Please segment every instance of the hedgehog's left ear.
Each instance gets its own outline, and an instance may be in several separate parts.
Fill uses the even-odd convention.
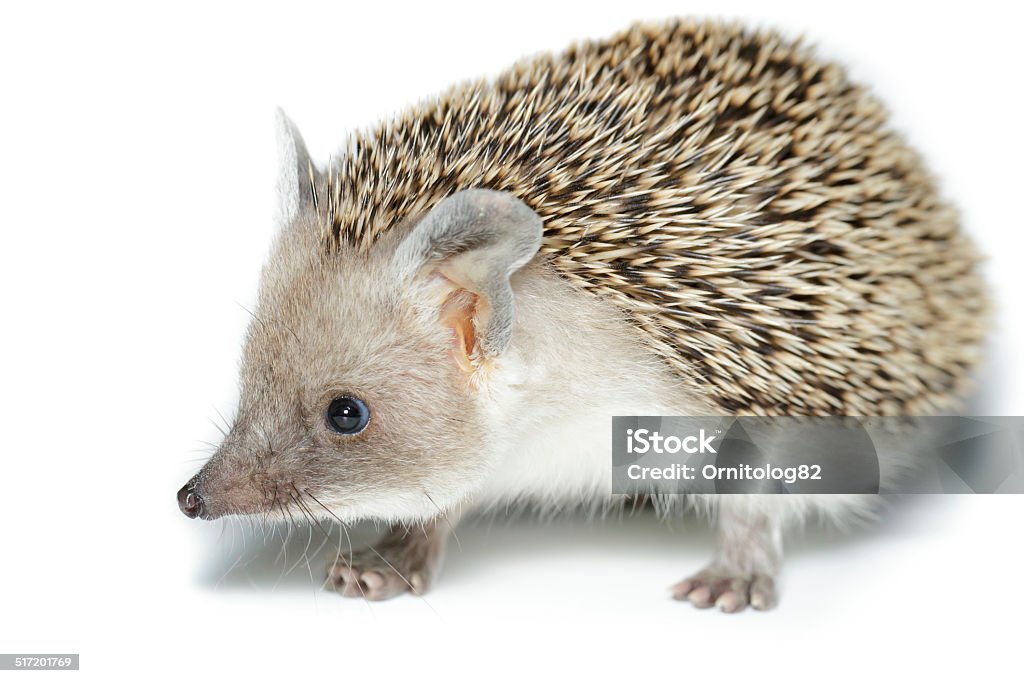
[[[285,114],[282,110],[278,109],[276,115],[276,133],[279,165],[277,189],[279,196],[279,225],[286,226],[293,221],[300,212],[314,208],[314,194],[318,174],[312,163],[304,142],[296,126]]]
[[[472,189],[459,192],[443,200],[417,224],[396,249],[393,263],[403,281],[425,270],[443,279],[443,299],[440,304],[439,319],[454,332],[456,359],[464,370],[471,371],[483,361],[500,355],[510,344],[514,319],[514,298],[509,277],[534,257],[541,246],[543,227],[540,217],[524,203],[508,193],[479,189]]]

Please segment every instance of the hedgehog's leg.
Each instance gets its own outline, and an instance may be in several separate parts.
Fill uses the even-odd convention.
[[[408,591],[418,596],[428,589],[440,566],[447,539],[456,521],[452,516],[445,516],[411,528],[393,525],[375,545],[347,554],[342,550],[329,570],[329,582],[345,597],[363,597],[369,600],[384,600]]]
[[[718,503],[718,548],[714,559],[705,569],[672,587],[674,599],[688,601],[700,608],[715,606],[726,612],[734,612],[744,609],[748,604],[756,609],[763,610],[773,607],[777,601],[776,578],[782,562],[782,526],[776,514],[772,514],[772,506],[762,504],[761,496],[730,495],[721,497]]]

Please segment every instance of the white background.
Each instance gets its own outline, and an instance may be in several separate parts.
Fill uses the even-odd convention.
[[[845,536],[813,532],[791,544],[778,611],[728,616],[670,601],[665,589],[708,559],[712,539],[697,520],[670,531],[647,519],[591,525],[578,520],[481,524],[462,529],[436,591],[370,605],[317,590],[324,564],[294,570],[274,561],[281,540],[251,542],[242,550],[239,528],[186,520],[173,498],[218,435],[211,421],[232,411],[239,344],[273,228],[273,107],[282,105],[302,128],[314,156],[323,163],[347,133],[462,79],[495,72],[526,53],[565,47],[573,39],[606,35],[639,18],[662,18],[678,12],[740,18],[805,34],[889,102],[895,123],[924,154],[990,259],[987,268],[1001,307],[978,413],[1024,415],[1021,318],[1014,297],[1022,288],[1020,12],[976,1],[960,7],[887,3],[629,2],[612,4],[529,3],[397,6],[383,3],[218,7],[179,2],[160,10],[137,5],[9,5],[0,16],[0,188],[3,422],[0,533],[0,652],[81,652],[82,672],[39,677],[195,679],[387,680],[399,675],[438,680],[527,675],[550,681],[556,672],[584,672],[594,680],[672,675],[679,678],[941,675],[1018,674],[1021,597],[1021,497],[929,498],[898,509],[876,529]]]

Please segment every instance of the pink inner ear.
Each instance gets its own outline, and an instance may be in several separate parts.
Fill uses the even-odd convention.
[[[470,373],[474,370],[471,360],[476,344],[473,318],[477,308],[478,296],[464,289],[455,289],[446,299],[442,305],[439,314],[439,319],[442,324],[452,330],[452,355],[456,362],[463,371]]]

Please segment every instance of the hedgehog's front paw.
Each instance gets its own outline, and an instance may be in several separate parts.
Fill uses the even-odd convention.
[[[351,557],[340,557],[329,570],[329,579],[332,586],[342,595],[348,597],[363,597],[369,600],[385,600],[405,592],[410,592],[416,595],[422,594],[428,587],[432,571],[430,567],[425,565],[419,566],[400,554],[388,553],[382,556],[369,549],[355,552]]]
[[[774,579],[771,575],[751,573],[729,572],[710,567],[672,587],[672,597],[677,600],[687,600],[699,608],[708,608],[714,605],[724,612],[730,613],[743,610],[748,604],[755,609],[766,610],[775,606],[777,599]]]
[[[415,529],[393,528],[375,545],[348,555],[340,555],[329,571],[329,582],[345,597],[363,597],[370,600],[385,600],[405,592],[420,595],[426,591],[440,562],[448,527],[442,528],[435,524],[426,524]]]

